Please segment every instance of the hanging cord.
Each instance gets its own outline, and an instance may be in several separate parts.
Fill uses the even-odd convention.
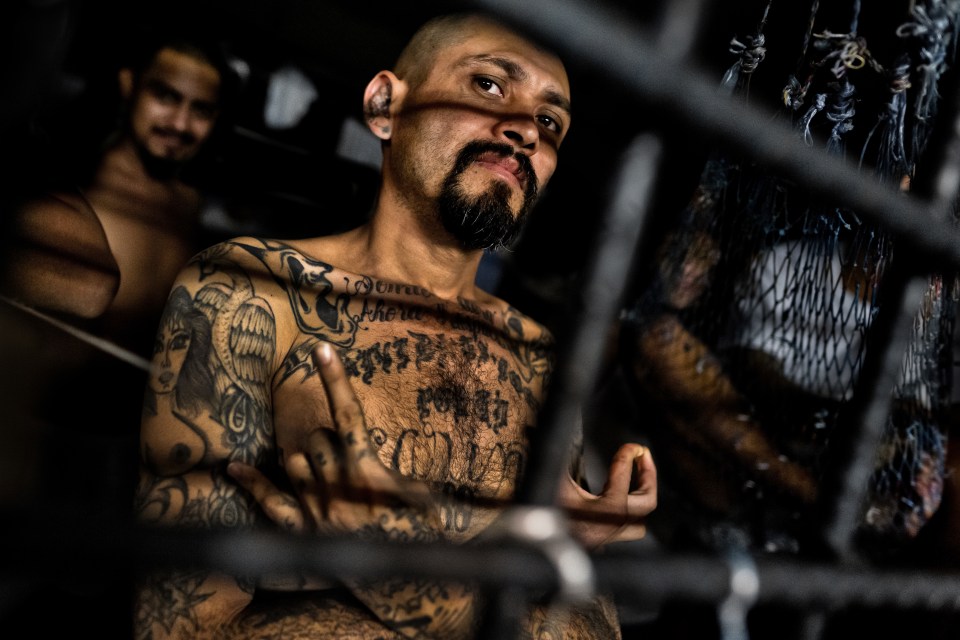
[[[912,112],[913,117],[911,147],[912,160],[916,159],[926,146],[936,111],[939,96],[937,88],[940,77],[947,68],[948,53],[956,49],[957,15],[960,4],[955,1],[931,0],[926,3],[914,5],[910,12],[911,20],[899,26],[896,31],[897,36],[906,39],[915,39],[919,41],[917,55],[919,59],[916,68],[917,76],[914,84],[916,88]]]
[[[828,83],[829,92],[818,95],[815,104],[809,108],[801,119],[799,128],[804,140],[810,145],[813,138],[811,128],[814,117],[822,111],[832,124],[826,147],[829,152],[843,153],[845,137],[854,129],[856,87],[850,79],[850,72],[867,68],[884,75],[885,71],[871,54],[865,39],[857,34],[860,9],[859,0],[854,5],[850,28],[847,33],[835,33],[828,30],[813,34],[814,49],[827,51],[823,58],[811,64],[814,69],[828,69],[835,81]]]
[[[820,93],[815,96],[814,104],[809,108],[801,119],[799,125],[800,132],[805,143],[812,146],[813,144],[813,136],[811,130],[811,123],[813,119],[817,114],[825,109],[827,96],[825,93]]]
[[[817,14],[819,9],[819,0],[814,0],[811,6],[811,10],[803,40],[802,46],[795,73],[790,76],[787,84],[782,93],[784,105],[792,111],[798,111],[805,102],[812,76],[807,74],[805,82],[801,82],[799,78],[802,74],[813,32]]]
[[[855,90],[854,86],[845,76],[838,84],[836,90],[831,95],[830,105],[825,114],[827,119],[833,123],[830,136],[827,142],[827,151],[834,153],[842,153],[844,149],[844,138],[854,127],[853,120],[855,113],[854,98]]]
[[[850,33],[854,34],[858,32],[858,24],[861,7],[861,0],[854,0],[853,6],[851,23],[850,28]]]
[[[766,55],[766,42],[764,32],[772,2],[769,0],[767,4],[755,35],[744,37],[743,42],[735,36],[730,43],[729,52],[738,56],[738,60],[725,72],[721,82],[722,89],[730,95],[737,90],[745,89],[750,77],[756,70]]]
[[[836,78],[844,77],[850,71],[854,71],[868,67],[879,73],[883,73],[884,69],[871,55],[864,38],[860,37],[854,32],[840,34],[826,31],[814,35],[818,40],[814,48],[830,50],[816,66],[823,66],[831,60],[833,64],[829,69]]]
[[[858,70],[863,68],[871,58],[864,39],[857,36],[857,32],[860,10],[860,0],[855,0],[848,39],[844,40],[842,46],[831,70],[833,74],[839,81],[834,87],[826,117],[830,122],[834,123],[826,145],[828,152],[840,154],[844,151],[844,138],[854,127],[853,119],[855,115],[854,96],[856,91],[848,76],[848,70]]]
[[[910,78],[911,65],[909,57],[903,53],[886,73],[888,80],[887,86],[891,95],[884,111],[879,115],[877,123],[872,127],[865,140],[860,157],[860,165],[862,166],[873,137],[879,132],[876,172],[882,180],[891,177],[898,180],[913,173],[913,158],[908,156],[905,141],[905,126],[908,103],[907,91],[911,87]]]

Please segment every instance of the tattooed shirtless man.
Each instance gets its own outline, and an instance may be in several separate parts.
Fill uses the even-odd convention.
[[[432,20],[415,35],[392,70],[377,73],[365,90],[364,111],[369,128],[383,141],[382,185],[371,222],[341,235],[290,241],[237,238],[201,252],[182,271],[161,324],[141,432],[142,470],[137,509],[144,522],[181,527],[247,527],[263,516],[301,532],[467,542],[484,532],[515,492],[551,369],[552,340],[545,328],[473,284],[483,248],[510,242],[555,168],[558,150],[570,124],[570,92],[564,67],[555,56],[488,18],[459,14]],[[343,582],[278,594],[278,587],[202,571],[156,575],[139,590],[135,618],[138,637],[468,638],[475,632],[481,602],[469,586],[418,581]],[[648,451],[629,443],[617,451],[600,494],[591,494],[567,476],[558,491],[560,505],[583,516],[571,520],[572,533],[588,548],[644,536],[644,519],[656,504],[656,471]],[[612,603],[600,600],[558,622],[533,612],[525,626],[535,637],[612,638],[621,635]]]

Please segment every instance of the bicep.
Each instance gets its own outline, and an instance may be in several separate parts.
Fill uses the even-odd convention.
[[[277,334],[274,310],[252,285],[253,276],[228,261],[211,262],[192,262],[184,268],[173,286],[158,324],[141,423],[141,451],[145,463],[162,476],[181,474],[201,465],[211,466],[237,460],[254,464],[262,461],[274,447],[271,378],[278,365],[275,358]]]

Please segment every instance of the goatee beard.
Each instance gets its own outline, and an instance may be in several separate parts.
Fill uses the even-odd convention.
[[[164,180],[171,179],[177,177],[185,165],[184,161],[161,157],[154,155],[144,148],[138,146],[138,154],[146,172],[153,178]]]
[[[537,180],[533,169],[526,155],[514,152],[514,148],[509,145],[486,141],[475,141],[466,145],[459,153],[455,165],[442,184],[438,202],[439,216],[446,230],[454,236],[465,250],[487,249],[492,250],[509,247],[517,238],[530,211],[536,203],[538,195]],[[483,155],[492,152],[504,157],[512,156],[517,160],[525,178],[524,198],[519,211],[515,215],[510,205],[512,191],[508,185],[498,180],[487,190],[475,197],[465,193],[459,179],[469,166]]]
[[[157,179],[171,179],[177,177],[189,161],[183,159],[158,156],[149,151],[147,147],[136,139],[136,136],[134,136],[136,150],[148,174]],[[180,136],[185,144],[191,144],[195,141],[195,137],[190,134],[175,134]],[[167,135],[172,135],[169,131]]]

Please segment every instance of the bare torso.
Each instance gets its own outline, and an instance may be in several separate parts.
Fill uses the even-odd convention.
[[[256,508],[222,473],[225,460],[239,460],[267,467],[308,448],[308,436],[318,428],[334,427],[324,389],[309,354],[323,340],[335,345],[365,412],[367,430],[383,464],[406,477],[424,481],[439,500],[441,535],[452,540],[470,539],[482,531],[514,492],[526,459],[528,429],[533,426],[549,374],[552,338],[544,328],[492,296],[481,301],[443,300],[424,289],[351,273],[300,252],[289,244],[245,238],[211,248],[191,263],[179,280],[209,322],[209,338],[191,338],[209,343],[203,358],[213,376],[206,384],[215,400],[210,406],[178,408],[178,401],[156,402],[156,416],[145,413],[141,447],[149,472],[142,477],[140,513],[149,520],[227,527],[254,521]],[[187,365],[180,367],[178,387],[202,384],[187,376]]]
[[[150,338],[177,273],[197,250],[197,232],[202,200],[197,190],[176,179],[159,180],[147,174],[131,149],[120,147],[107,152],[85,195],[97,213],[121,273],[119,289],[103,320],[104,332],[128,347],[141,346]]]

